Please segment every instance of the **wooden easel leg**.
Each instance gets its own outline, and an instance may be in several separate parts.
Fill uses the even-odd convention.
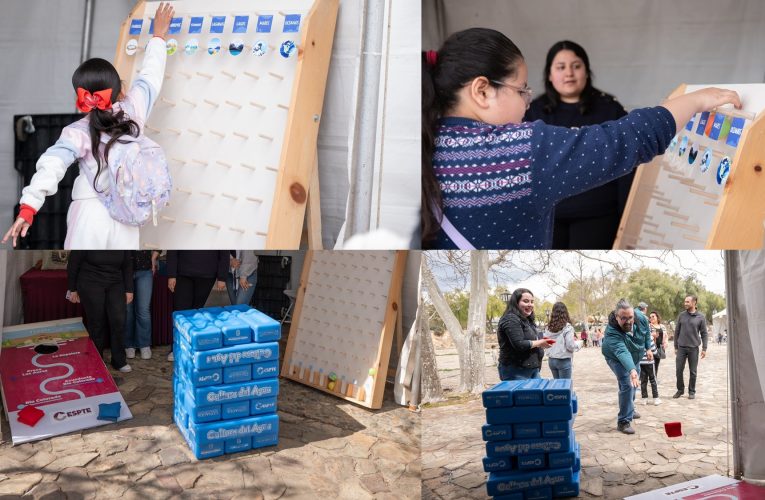
[[[404,340],[402,320],[402,312],[399,308],[396,320],[396,325],[395,334],[397,354],[398,364],[402,363],[400,358],[403,346]],[[397,369],[389,366],[388,371],[388,377],[395,377],[396,375]]]
[[[304,241],[307,241],[308,248],[314,250],[323,250],[321,224],[320,190],[319,183],[318,158],[318,152],[314,159],[313,171],[309,185],[306,212],[306,231],[304,234]]]

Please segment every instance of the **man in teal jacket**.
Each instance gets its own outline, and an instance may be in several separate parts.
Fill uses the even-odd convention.
[[[632,418],[639,418],[639,414],[634,409],[635,388],[639,387],[640,360],[645,353],[651,361],[654,357],[650,349],[651,336],[648,320],[642,312],[635,310],[626,299],[620,299],[614,311],[610,313],[608,325],[606,329],[602,345],[602,352],[609,366],[616,376],[619,387],[618,397],[619,403],[619,413],[617,419],[617,429],[626,434],[634,434],[635,430],[631,426]]]

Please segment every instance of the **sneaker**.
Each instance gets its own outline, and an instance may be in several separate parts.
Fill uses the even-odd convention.
[[[683,391],[677,391],[672,397],[675,399],[677,399],[681,397],[684,393]]]
[[[689,394],[688,398],[691,399],[695,399],[695,394]]]
[[[648,403],[648,402],[647,398],[644,398],[641,400],[643,405],[647,405]]]
[[[635,434],[635,431],[631,426],[629,422],[619,422],[618,425],[617,430],[620,432],[627,434]]]
[[[151,352],[151,348],[149,347],[142,347],[144,348],[140,348],[140,350],[141,358],[145,360],[151,359],[152,354]]]
[[[633,419],[637,419],[641,418],[640,414],[636,411],[634,409],[633,414]]]
[[[127,348],[125,349],[126,353],[126,357],[129,359],[131,359],[135,358],[135,348]]]
[[[167,356],[167,361],[173,362],[174,360],[174,355],[172,350]]]
[[[660,405],[662,402],[660,398],[655,398],[653,404],[656,406]]]
[[[117,370],[123,373],[126,373],[131,372],[132,370],[131,366],[128,364],[127,364]]]

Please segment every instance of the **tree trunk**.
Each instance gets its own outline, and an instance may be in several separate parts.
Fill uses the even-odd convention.
[[[418,297],[418,307],[415,322],[418,334],[420,335],[421,355],[420,364],[421,362],[421,404],[436,402],[444,400],[442,388],[438,374],[435,352],[429,326],[428,316],[426,313],[422,297],[422,292]],[[426,266],[425,260],[423,256],[421,263],[421,282],[424,281],[424,277]]]
[[[472,251],[471,256],[471,279],[470,302],[467,325],[467,345],[466,354],[468,370],[461,378],[465,392],[481,393],[484,389],[486,316],[488,303],[488,271],[489,267],[488,252],[484,251]]]

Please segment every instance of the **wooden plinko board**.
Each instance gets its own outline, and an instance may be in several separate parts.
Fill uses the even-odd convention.
[[[164,83],[144,132],[164,148],[172,175],[174,189],[169,206],[161,213],[158,226],[148,225],[141,228],[141,248],[201,248],[298,249],[309,190],[314,175],[317,140],[339,0],[296,0],[289,2],[270,0],[224,0],[214,3],[203,0],[172,2],[176,12],[168,39],[168,56]],[[140,68],[152,19],[159,2],[140,2],[122,26],[114,64],[128,87]]]
[[[309,251],[306,256],[282,369],[282,376],[330,393],[336,396],[373,409],[381,407],[397,318],[401,314],[400,301],[406,258],[406,251]]]

